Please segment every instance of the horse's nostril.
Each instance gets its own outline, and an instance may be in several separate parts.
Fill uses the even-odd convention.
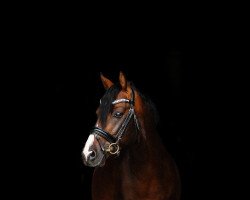
[[[89,156],[90,160],[94,160],[96,156],[96,152],[94,151],[92,151]]]

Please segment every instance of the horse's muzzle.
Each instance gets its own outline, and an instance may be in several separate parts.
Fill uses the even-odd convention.
[[[105,157],[103,153],[99,151],[100,152],[90,151],[92,152],[88,154],[87,157],[83,154],[82,153],[82,158],[85,165],[91,167],[95,167],[99,166],[102,167],[105,163]]]

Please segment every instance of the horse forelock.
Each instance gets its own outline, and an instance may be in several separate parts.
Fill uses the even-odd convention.
[[[100,121],[102,126],[104,126],[106,125],[107,117],[112,111],[112,103],[116,98],[121,90],[121,86],[119,84],[115,84],[107,90],[104,95],[101,99],[100,108],[99,106],[100,114]],[[155,105],[151,100],[150,98],[143,94],[136,88],[132,82],[129,82],[130,87],[135,91],[137,92],[137,93],[140,97],[144,105],[145,105],[152,115],[154,120],[155,124],[157,124],[159,120],[159,117],[158,112]],[[134,100],[137,101],[137,99]]]
[[[108,114],[112,111],[112,103],[116,98],[121,89],[119,85],[114,85],[108,89],[105,93],[103,97],[101,99],[100,108],[99,106],[100,112],[100,121],[102,126],[105,126],[107,119]]]

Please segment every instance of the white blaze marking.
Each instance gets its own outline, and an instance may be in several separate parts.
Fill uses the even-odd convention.
[[[95,138],[93,134],[89,135],[89,136],[84,147],[83,153],[85,156],[86,159],[88,156],[92,151],[89,150],[92,145],[93,145],[94,141]]]

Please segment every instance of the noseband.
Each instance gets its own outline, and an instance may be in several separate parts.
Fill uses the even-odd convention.
[[[131,87],[131,99],[118,99],[112,102],[112,105],[125,102],[130,104],[130,108],[128,113],[126,117],[120,127],[116,135],[114,136],[109,133],[98,127],[94,127],[91,131],[92,134],[100,136],[110,143],[110,144],[107,149],[102,148],[102,147],[99,142],[99,144],[101,147],[102,151],[107,152],[111,154],[117,154],[117,156],[120,152],[120,149],[119,142],[122,138],[129,123],[133,116],[137,129],[139,130],[139,125],[136,116],[134,108],[134,100],[135,94],[134,96],[134,91]]]

